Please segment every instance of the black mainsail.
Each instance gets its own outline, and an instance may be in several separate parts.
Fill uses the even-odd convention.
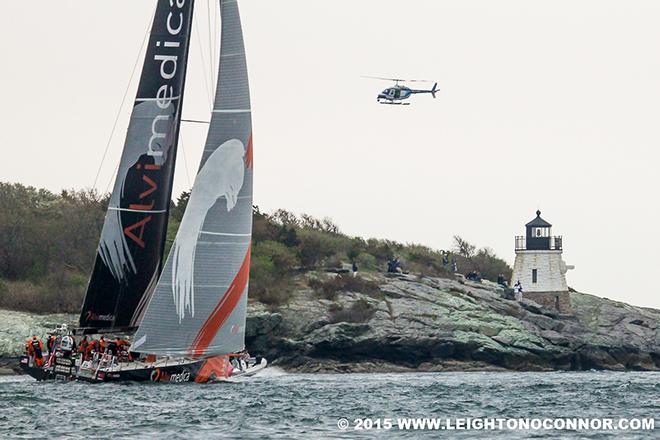
[[[141,77],[129,124],[126,140],[104,224],[93,270],[80,316],[80,331],[86,333],[128,331],[136,327],[155,287],[162,265],[172,187],[192,24],[194,0],[158,0]]]

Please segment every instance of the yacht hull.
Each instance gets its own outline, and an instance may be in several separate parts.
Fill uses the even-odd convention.
[[[244,370],[231,369],[227,356],[219,356],[201,359],[184,359],[156,362],[151,364],[137,363],[131,363],[94,370],[81,369],[62,361],[64,359],[57,359],[51,367],[40,367],[31,365],[28,356],[22,356],[20,366],[23,371],[38,381],[53,380],[69,381],[74,380],[92,383],[113,382],[150,382],[183,383],[190,382],[203,383],[225,381],[233,381],[240,377],[250,377],[266,367],[267,363],[266,359]]]

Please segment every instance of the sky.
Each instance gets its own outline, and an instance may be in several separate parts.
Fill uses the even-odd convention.
[[[656,191],[659,186],[660,104],[660,1],[595,1],[358,0],[240,0],[252,96],[255,173],[255,202],[264,212],[280,208],[332,219],[348,235],[393,239],[448,250],[457,234],[480,247],[489,247],[512,265],[514,258],[514,236],[521,235],[538,208],[553,227],[553,234],[564,236],[564,261],[577,267],[566,275],[570,286],[580,291],[641,306],[660,308],[659,284],[653,280],[660,261],[660,234],[653,231],[660,220]],[[0,181],[18,182],[59,192],[64,188],[109,190],[120,155],[138,78],[131,75],[151,20],[155,0],[64,0],[56,2],[9,2],[3,3],[2,48],[0,82],[4,87],[0,118]],[[183,118],[208,120],[217,52],[218,21],[215,0],[197,0]],[[189,189],[198,166],[207,125],[183,123],[178,155],[174,194]],[[390,84],[363,75],[437,80],[439,97],[414,96],[410,106],[378,105],[376,95]]]

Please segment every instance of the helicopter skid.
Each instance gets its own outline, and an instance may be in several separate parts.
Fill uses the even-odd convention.
[[[410,103],[408,102],[401,102],[383,101],[379,101],[380,104],[395,105],[410,105]]]

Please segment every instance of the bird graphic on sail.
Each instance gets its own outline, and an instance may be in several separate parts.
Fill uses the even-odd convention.
[[[235,207],[238,200],[238,195],[243,185],[245,169],[245,148],[243,142],[237,139],[230,139],[219,146],[208,158],[196,178],[172,251],[173,262],[172,267],[172,290],[175,307],[180,323],[188,313],[193,318],[195,313],[194,296],[194,266],[197,242],[208,213],[220,198],[225,198],[227,212],[231,211]]]
[[[115,279],[120,282],[126,279],[127,275],[136,273],[137,269],[123,230],[121,215],[121,200],[125,198],[127,176],[129,172],[149,150],[143,140],[153,137],[152,124],[142,125],[134,124],[129,127],[124,151],[117,172],[117,178],[114,190],[111,197],[99,245],[99,256]],[[160,107],[152,102],[143,102],[136,105],[133,110],[132,119],[138,120],[158,118],[172,120],[175,110],[174,106],[170,104],[166,107]],[[152,157],[155,165],[162,166],[168,158],[170,141],[156,143],[158,150],[161,154]]]

